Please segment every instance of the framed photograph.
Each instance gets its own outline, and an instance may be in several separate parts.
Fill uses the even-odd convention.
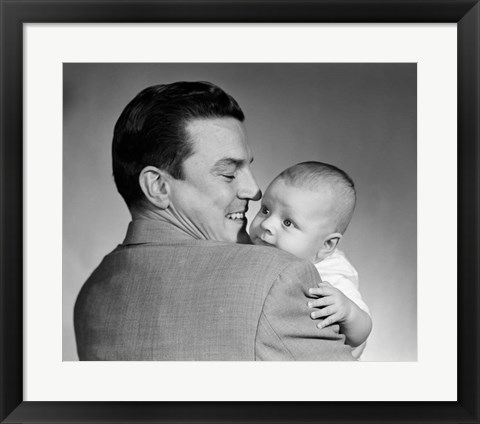
[[[478,392],[478,194],[480,7],[477,1],[434,1],[427,3],[342,1],[334,2],[167,2],[16,2],[2,0],[1,112],[1,234],[2,368],[0,422],[272,422],[283,421],[354,422],[380,420],[388,422],[479,422]],[[122,241],[131,215],[116,190],[111,173],[111,144],[114,125],[127,103],[145,87],[175,81],[211,81],[236,99],[245,113],[248,142],[256,159],[251,168],[265,199],[269,182],[285,168],[301,161],[322,160],[345,170],[356,184],[357,202],[353,219],[340,245],[359,271],[363,298],[370,307],[374,326],[360,361],[348,363],[337,361],[160,361],[80,361],[75,338],[73,310],[81,286],[105,255]],[[247,212],[250,236],[254,217],[262,210],[256,201]]]
[[[357,299],[375,318],[375,326],[359,359],[369,362],[404,362],[417,361],[417,226],[414,218],[417,212],[417,63],[193,63],[63,63],[63,126],[63,319],[62,356],[64,361],[76,361],[78,357],[74,338],[73,309],[82,285],[108,251],[121,241],[130,219],[128,211],[114,187],[110,168],[111,132],[122,109],[136,93],[161,81],[209,81],[220,86],[235,98],[244,112],[249,143],[254,159],[251,169],[264,198],[268,199],[267,188],[271,180],[283,170],[308,160],[331,164],[348,173],[356,188],[356,204],[352,219],[338,244],[337,253],[326,256],[321,265],[322,278],[342,288],[342,280],[329,270],[346,256],[354,265],[360,278],[361,298]],[[253,223],[262,202],[249,200],[247,215],[249,235],[259,231]],[[398,311],[401,307],[405,316],[402,325],[398,324]],[[371,256],[396,260],[372,261]],[[345,291],[355,293],[353,286],[348,284]],[[173,318],[177,332],[179,318]],[[369,249],[365,248],[364,240],[369,240]],[[111,79],[116,82],[112,93]],[[27,38],[39,38],[29,33]]]

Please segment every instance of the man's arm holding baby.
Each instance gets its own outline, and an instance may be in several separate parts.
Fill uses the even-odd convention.
[[[309,289],[309,293],[314,296],[318,296],[318,299],[313,299],[308,302],[308,306],[312,308],[318,308],[310,314],[313,319],[323,319],[316,325],[321,329],[325,328],[335,323],[340,324],[341,333],[345,335],[347,344],[353,347],[361,345],[368,337],[372,328],[372,321],[369,315],[339,290],[327,282],[322,282],[315,288]]]
[[[333,325],[319,330],[309,316],[311,310],[307,305],[309,293],[309,288],[321,282],[320,276],[312,264],[301,261],[289,262],[278,276],[267,294],[258,325],[256,341],[256,360],[353,360],[351,348],[344,343],[345,339],[344,335],[339,334],[339,325]]]

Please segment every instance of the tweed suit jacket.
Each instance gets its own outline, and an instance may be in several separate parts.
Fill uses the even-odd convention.
[[[194,239],[179,229],[169,224],[148,220],[137,220],[130,223],[125,242],[106,256],[81,289],[75,305],[74,318],[78,355],[81,360],[347,360],[353,360],[350,347],[344,344],[344,336],[339,334],[339,327],[334,325],[320,331],[309,315],[307,291],[309,287],[315,287],[320,280],[314,266],[291,255],[273,248]]]

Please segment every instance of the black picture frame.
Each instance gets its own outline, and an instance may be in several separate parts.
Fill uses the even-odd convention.
[[[242,0],[132,1],[124,0],[94,1],[0,0],[1,30],[1,97],[0,206],[1,254],[0,258],[1,340],[0,421],[6,423],[64,422],[87,423],[116,422],[120,423],[187,422],[382,422],[479,423],[479,418],[479,271],[479,222],[480,52],[480,0],[322,0],[298,1],[290,0],[252,1]],[[23,23],[61,23],[138,23],[164,22],[285,23],[342,22],[388,23],[443,22],[456,23],[458,36],[458,354],[458,400],[454,402],[182,402],[23,402],[23,108]]]

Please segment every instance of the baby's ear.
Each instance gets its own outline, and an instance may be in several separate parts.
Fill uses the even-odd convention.
[[[315,262],[317,262],[321,261],[331,254],[335,248],[336,248],[339,241],[342,237],[342,234],[338,233],[333,233],[326,236],[326,237],[321,247],[318,251],[316,255]]]
[[[335,248],[337,247],[338,243],[342,237],[342,234],[337,232],[338,233],[334,233],[330,234],[325,238],[324,243],[324,251],[327,255],[328,254],[332,253]]]

